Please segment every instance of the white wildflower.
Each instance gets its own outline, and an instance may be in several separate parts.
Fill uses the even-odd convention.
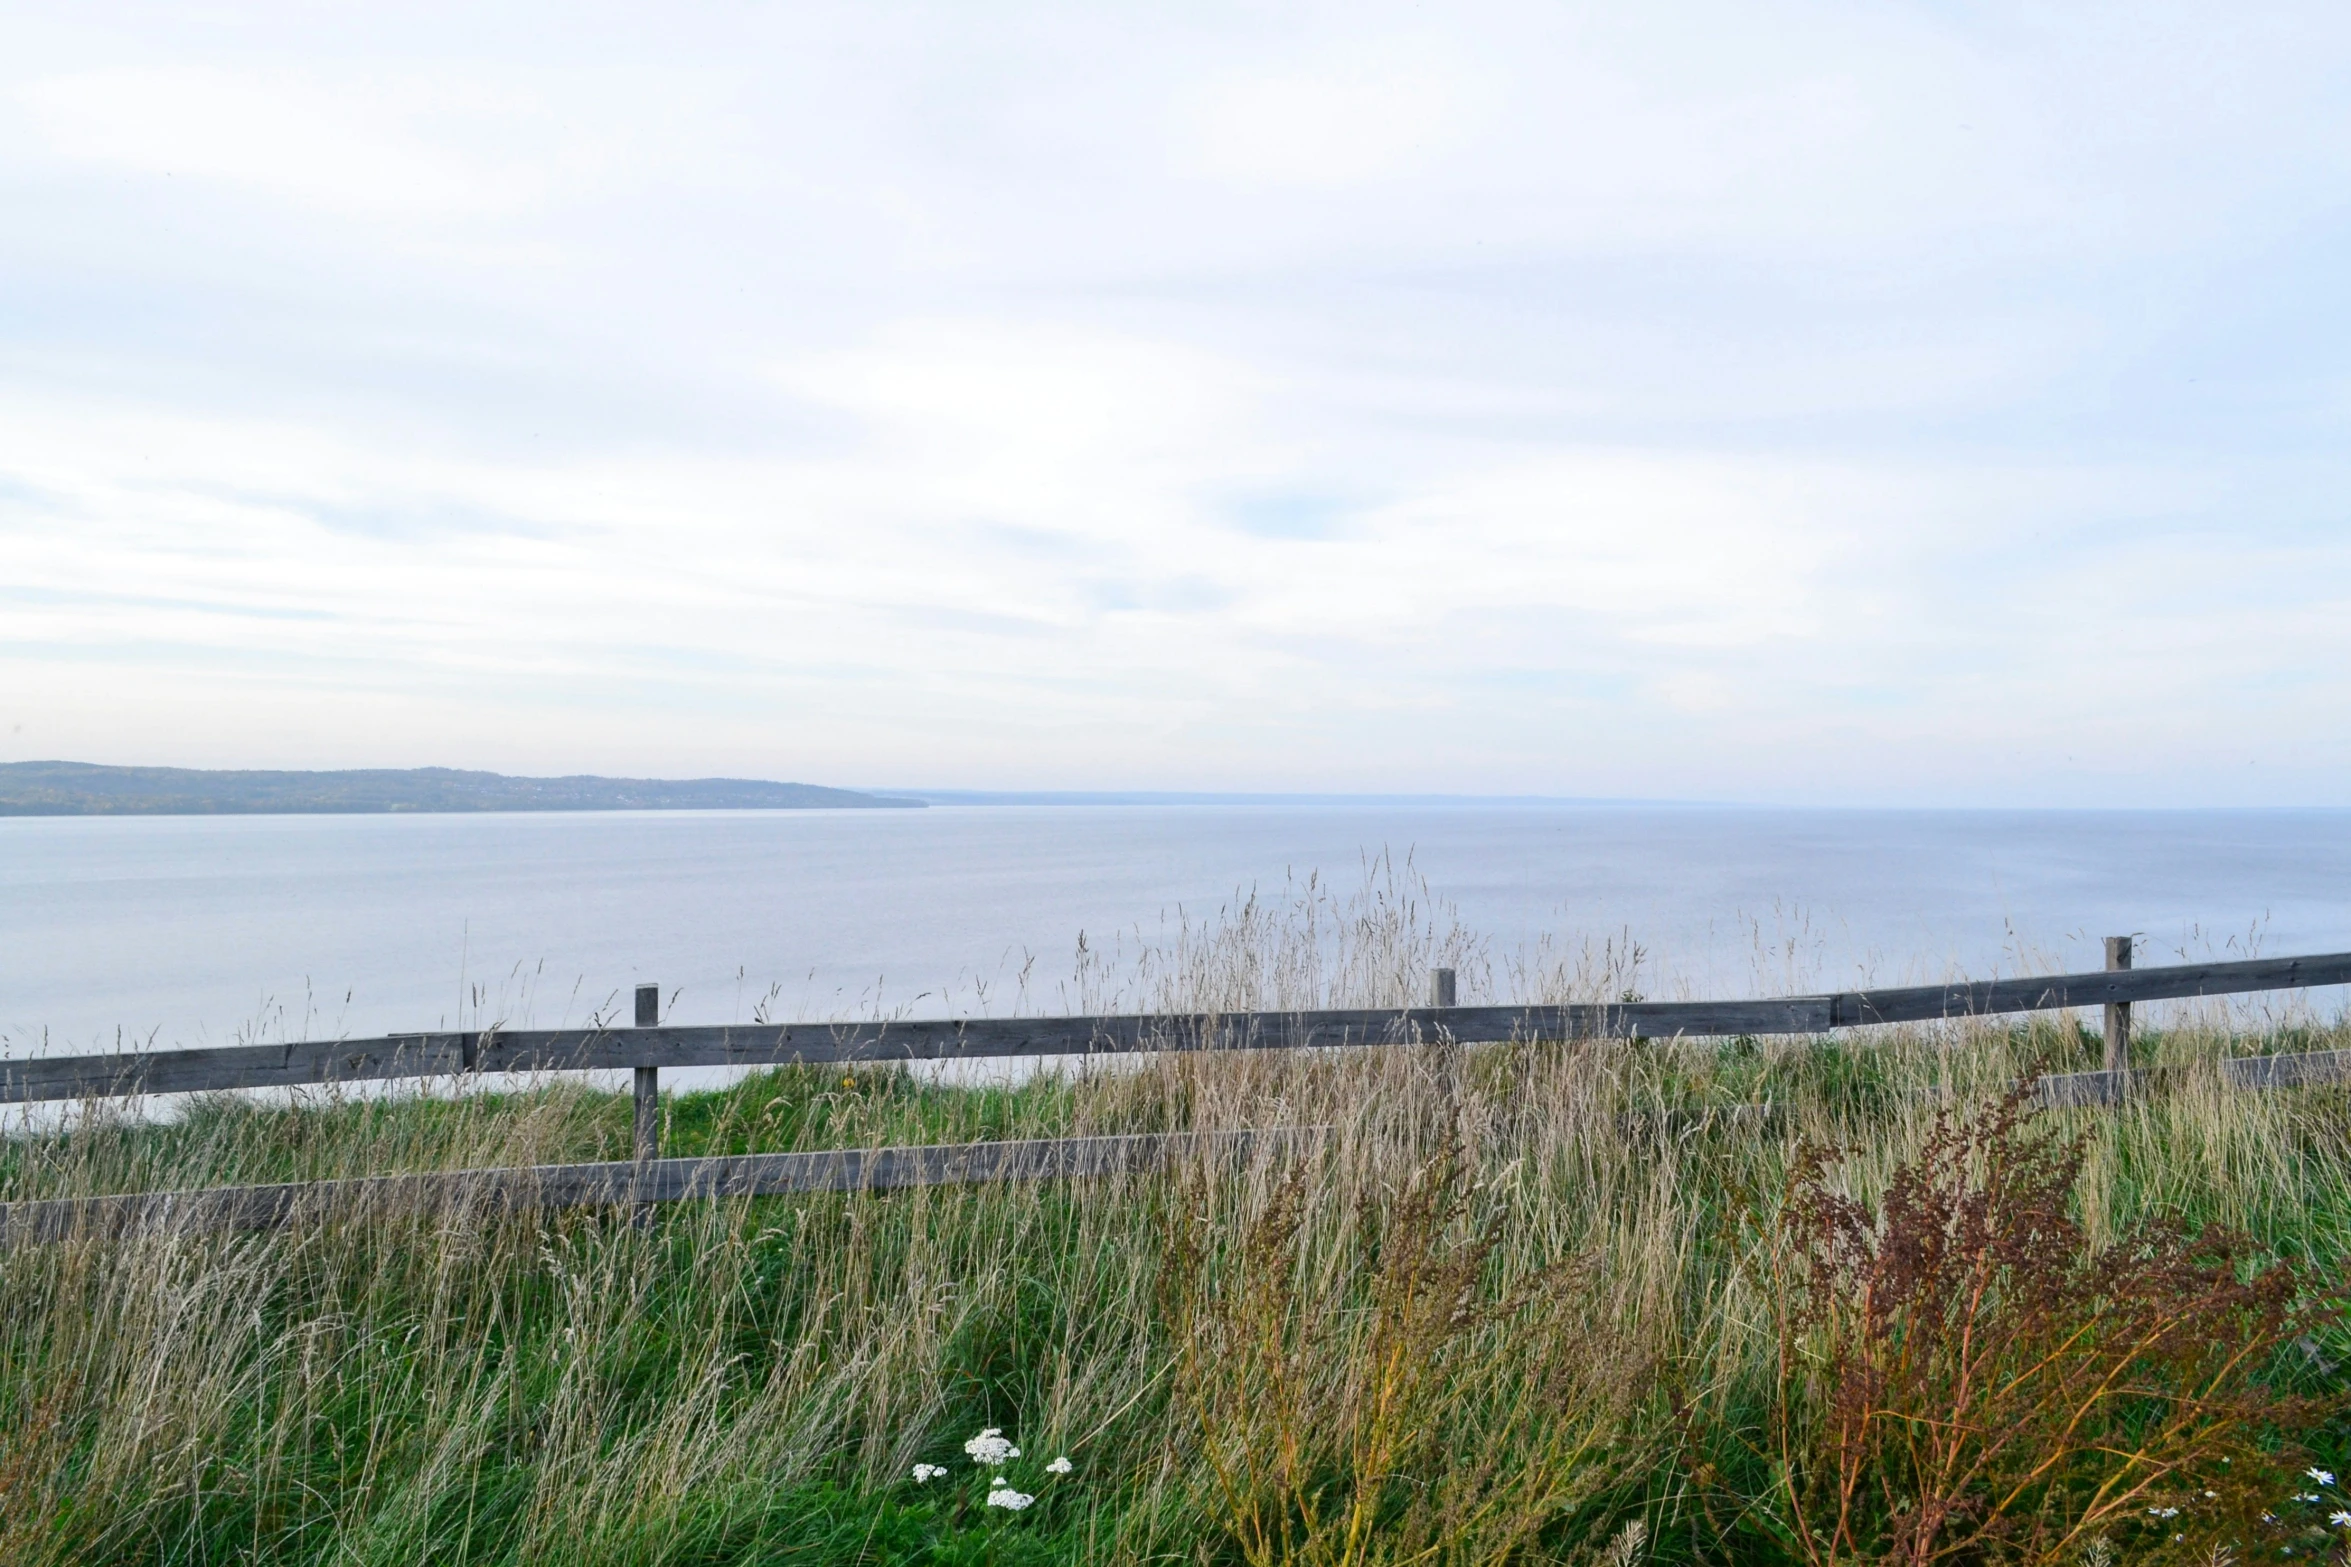
[[[2146,1512],[2151,1516],[2162,1519],[2169,1519],[2178,1515],[2179,1509],[2175,1507],[2149,1507]]]
[[[2311,1503],[2316,1503],[2322,1499],[2317,1493],[2295,1493],[2289,1498],[2293,1501]]]
[[[945,1478],[949,1472],[945,1467],[926,1463],[918,1463],[913,1466],[912,1477],[916,1484],[926,1484],[933,1479]]]
[[[1055,1458],[1045,1466],[1048,1473],[1059,1475],[1065,1475],[1071,1473],[1074,1467],[1071,1459],[1064,1455]]]
[[[2351,1529],[2351,1510],[2338,1510],[2330,1515],[2330,1522],[2338,1527]]]
[[[1000,1428],[987,1428],[964,1444],[964,1449],[975,1464],[986,1466],[1000,1465],[1009,1459],[1020,1456],[1020,1449],[1003,1436]]]
[[[2334,1485],[2336,1477],[2333,1472],[2314,1467],[2306,1469],[2306,1474],[2317,1483],[2322,1486]]]
[[[1014,1511],[1026,1509],[1034,1502],[1035,1496],[1006,1487],[991,1489],[986,1498],[986,1506]]]

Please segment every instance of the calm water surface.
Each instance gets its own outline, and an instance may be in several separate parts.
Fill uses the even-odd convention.
[[[108,1046],[121,1035],[180,1045],[453,1026],[459,1019],[562,1025],[647,978],[679,993],[669,1015],[681,1023],[743,1020],[772,985],[777,1016],[862,1015],[879,1002],[941,1012],[971,1005],[982,982],[1001,1000],[1028,954],[1037,958],[1032,994],[1047,1006],[1080,934],[1152,933],[1180,908],[1195,916],[1316,869],[1343,891],[1361,885],[1367,855],[1404,859],[1501,956],[1539,936],[1634,934],[1685,989],[1717,995],[1786,987],[1787,964],[1757,962],[1757,942],[1794,943],[1803,977],[1816,984],[1983,975],[2031,965],[2097,968],[2099,935],[2142,933],[2149,963],[2176,949],[2199,955],[2351,949],[2351,811],[2104,813],[1802,811],[1641,807],[1316,806],[937,807],[922,811],[0,820],[0,1049]]]

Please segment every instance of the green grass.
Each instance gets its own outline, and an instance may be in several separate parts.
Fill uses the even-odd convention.
[[[1236,1430],[1267,1449],[1301,1433],[1251,1424],[1285,1399],[1302,1424],[1361,1432],[1380,1363],[1366,1355],[1400,1205],[1452,1125],[1431,1052],[1393,1050],[1340,1060],[1228,1057],[1012,1090],[928,1088],[895,1071],[774,1073],[668,1104],[664,1151],[681,1154],[1315,1121],[1339,1128],[1293,1188],[1282,1161],[1090,1182],[676,1205],[643,1230],[612,1214],[333,1223],[287,1234],[74,1241],[0,1256],[0,1558],[13,1562],[1019,1562],[1248,1560],[1247,1514],[1214,1455]],[[2035,1064],[2071,1065],[2080,1040],[2052,1029],[1784,1046],[1526,1046],[1474,1053],[1462,1076],[1467,1195],[1424,1236],[1432,1267],[1470,1256],[1476,1289],[1494,1300],[1554,1269],[1556,1311],[1415,1340],[1433,1372],[1396,1395],[1453,1449],[1401,1452],[1426,1488],[1512,1442],[1483,1484],[1536,1521],[1511,1540],[1464,1526],[1440,1560],[1583,1560],[1640,1517],[1657,1560],[1769,1560],[1772,1550],[1699,1492],[1770,1488],[1749,1452],[1771,1389],[1770,1217],[1801,1141],[1837,1143],[1864,1196],[1917,1148],[1937,1106]],[[558,1087],[514,1095],[356,1100],[291,1109],[212,1100],[167,1126],[90,1117],[68,1134],[16,1139],[0,1152],[0,1194],[13,1198],[626,1155],[628,1107],[621,1097]],[[2339,1271],[2351,1237],[2344,1093],[2225,1094],[2192,1070],[2177,1088],[2119,1113],[2067,1113],[2090,1141],[2078,1207],[2094,1235],[2110,1237],[2149,1212],[2241,1228],[2263,1253]],[[1002,1426],[1025,1450],[1007,1477],[1041,1501],[1018,1516],[981,1507],[962,1443],[983,1426]],[[2151,1040],[2157,1056],[2187,1064],[2247,1045],[2215,1033]],[[1318,1452],[1302,1496],[1350,1495],[1345,1443]],[[1285,1191],[1301,1206],[1275,1267],[1250,1258]],[[1383,1499],[1364,1560],[1416,1526]],[[1263,1302],[1279,1304],[1272,1360],[1246,1340]],[[1708,1120],[1706,1110],[1769,1101],[1768,1121]],[[915,1487],[915,1462],[947,1466],[950,1480]],[[1051,1479],[1038,1465],[1066,1451],[1076,1473]]]

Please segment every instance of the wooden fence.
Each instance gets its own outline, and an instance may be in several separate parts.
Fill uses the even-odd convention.
[[[688,1160],[659,1159],[659,1072],[664,1068],[987,1060],[1172,1051],[1249,1050],[1625,1038],[1817,1035],[1842,1029],[2100,1006],[2104,1011],[2105,1069],[2042,1079],[2042,1097],[2055,1104],[2112,1104],[2131,1091],[2130,1008],[2139,1003],[2351,984],[2351,953],[2134,969],[2129,938],[2108,938],[2103,972],[1745,1000],[1458,1007],[1452,970],[1432,974],[1430,1006],[1414,1008],[674,1027],[659,1023],[657,986],[637,987],[634,1027],[424,1032],[364,1039],[0,1060],[0,1104],[491,1074],[633,1070],[635,1106],[633,1162],[316,1182],[318,1201],[479,1201],[532,1208],[665,1201],[689,1196],[1083,1175],[1153,1163],[1199,1137],[1095,1139]],[[51,1237],[77,1224],[280,1223],[316,1206],[294,1186],[0,1205],[0,1236]],[[2351,1080],[2351,1051],[2229,1059],[2222,1070],[2232,1087],[2271,1088]],[[929,1172],[918,1182],[860,1172]],[[1067,1156],[1010,1150],[1079,1149]]]

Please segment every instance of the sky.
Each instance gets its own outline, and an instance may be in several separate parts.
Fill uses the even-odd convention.
[[[225,767],[456,766],[941,788],[1444,792],[1874,805],[2351,805],[2351,17],[2342,6],[1317,5],[36,6],[0,4],[0,757]]]

